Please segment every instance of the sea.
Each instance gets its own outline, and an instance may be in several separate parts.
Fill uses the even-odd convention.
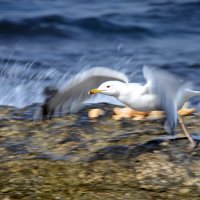
[[[171,72],[182,78],[186,81],[194,81],[194,89],[200,89],[200,0],[101,0],[22,0],[18,1],[14,0],[0,0],[0,105],[5,105],[14,106],[20,108],[45,101],[42,92],[46,86],[63,87],[70,78],[81,71],[97,66],[103,66],[118,70],[128,75],[132,82],[145,82],[141,71],[144,65],[160,68]],[[100,101],[107,101],[105,97]]]

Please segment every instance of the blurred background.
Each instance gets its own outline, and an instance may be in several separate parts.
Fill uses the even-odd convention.
[[[200,81],[200,1],[194,0],[112,0],[107,1],[103,0],[55,0],[1,0],[0,9],[0,105],[10,105],[20,107],[44,101],[41,93],[44,87],[51,85],[60,87],[64,83],[72,76],[82,70],[96,66],[104,66],[119,70],[129,75],[132,81],[143,81],[142,74],[142,66],[145,65],[153,66],[165,69],[179,75],[185,79],[194,81],[198,89]]]

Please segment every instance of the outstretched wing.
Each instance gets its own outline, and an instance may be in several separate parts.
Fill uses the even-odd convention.
[[[166,120],[165,125],[164,127],[167,132],[174,134],[177,123],[177,99],[180,94],[187,86],[187,82],[186,84],[182,82],[179,78],[165,71],[159,69],[151,68],[144,66],[143,71],[144,76],[147,82],[147,85],[150,91],[158,95],[159,97],[158,107],[159,107],[166,112]]]
[[[106,81],[112,80],[116,80],[124,82],[128,82],[128,79],[126,75],[118,71],[103,67],[96,67],[78,74],[67,82],[65,87],[63,89],[59,90],[55,93],[49,98],[47,100],[45,103],[45,107],[46,111],[45,115],[53,114],[56,109],[59,109],[62,113],[64,108],[64,112],[74,112],[78,110],[84,101],[86,101],[90,96],[88,95],[88,91],[92,88],[97,87],[102,83]]]

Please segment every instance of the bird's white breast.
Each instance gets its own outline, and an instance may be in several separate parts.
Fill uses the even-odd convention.
[[[121,91],[119,96],[118,99],[120,101],[126,105],[136,110],[141,111],[149,111],[157,109],[158,101],[158,96],[154,95],[156,94],[148,93],[150,92],[146,90],[145,86],[140,85],[142,84],[132,83],[130,85],[130,83],[126,85],[126,88],[124,87],[125,88]]]

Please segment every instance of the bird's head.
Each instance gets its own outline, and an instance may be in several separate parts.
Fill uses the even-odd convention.
[[[98,88],[92,89],[87,93],[92,94],[96,94],[101,93],[111,96],[118,96],[120,92],[120,90],[124,83],[119,81],[109,81],[102,83]]]

